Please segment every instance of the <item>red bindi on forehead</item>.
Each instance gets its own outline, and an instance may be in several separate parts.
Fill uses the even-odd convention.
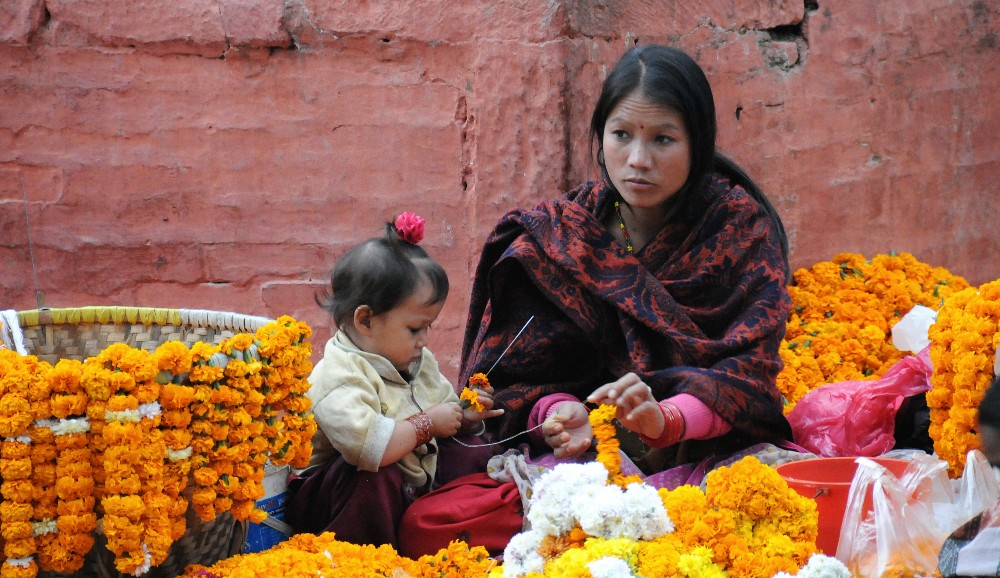
[[[640,129],[644,129],[644,125],[642,124],[640,124]]]

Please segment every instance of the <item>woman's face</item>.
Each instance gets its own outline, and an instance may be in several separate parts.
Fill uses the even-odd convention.
[[[605,125],[602,143],[605,165],[612,182],[627,203],[636,209],[658,208],[679,191],[687,180],[690,170],[691,156],[690,141],[680,112],[653,102],[639,92],[634,92],[619,102],[611,112]]]

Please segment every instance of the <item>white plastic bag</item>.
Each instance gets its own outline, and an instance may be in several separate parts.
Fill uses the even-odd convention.
[[[962,477],[957,480],[948,479],[946,462],[928,454],[914,454],[902,476],[898,478],[883,466],[867,458],[857,458],[858,468],[849,491],[837,553],[837,557],[852,571],[852,575],[864,578],[877,578],[889,573],[896,575],[931,576],[936,573],[941,547],[952,532],[1000,499],[1000,485],[984,455],[979,450],[971,450],[968,455]],[[871,512],[866,515],[866,496],[871,493]]]
[[[928,329],[936,320],[938,312],[922,305],[916,305],[907,313],[891,328],[892,342],[897,349],[917,353],[929,345]]]

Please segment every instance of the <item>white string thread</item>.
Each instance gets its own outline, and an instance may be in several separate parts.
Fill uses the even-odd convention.
[[[491,371],[498,365],[500,361],[510,348],[517,339],[523,332],[534,318],[533,314],[525,323],[520,330],[512,339],[508,345],[485,374],[488,376]]]
[[[479,444],[468,444],[459,440],[452,435],[452,439],[463,446],[472,448],[477,447],[487,447],[501,444],[520,436],[531,432],[544,425],[541,423],[532,428],[518,433],[499,441],[495,442]]]

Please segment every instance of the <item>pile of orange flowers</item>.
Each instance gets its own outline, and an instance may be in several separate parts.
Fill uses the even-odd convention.
[[[967,288],[949,297],[939,311],[936,322],[929,329],[931,361],[934,369],[931,379],[932,387],[927,396],[931,422],[929,434],[934,443],[935,453],[949,464],[949,474],[956,479],[962,474],[968,451],[981,448],[977,427],[978,406],[986,390],[992,382],[994,361],[1000,342],[1000,279],[975,288]]]
[[[798,573],[818,552],[815,542],[818,532],[818,515],[815,501],[794,492],[774,469],[751,456],[707,474],[705,491],[696,486],[682,486],[674,490],[652,489],[637,476],[621,476],[619,447],[615,437],[615,405],[601,405],[589,413],[598,449],[597,461],[609,475],[605,481],[592,477],[591,468],[597,464],[564,464],[545,474],[533,494],[528,516],[533,528],[514,537],[505,551],[503,564],[490,570],[490,578],[596,576],[636,576],[725,578],[773,576],[779,572]],[[846,569],[830,559],[825,559],[843,572],[822,574],[826,576],[846,575]],[[657,523],[651,505],[664,514],[663,524]],[[549,516],[557,516],[573,523],[551,524]],[[604,519],[621,520],[623,526],[599,521]]]
[[[226,511],[238,520],[262,521],[267,515],[254,507],[263,494],[264,462],[301,467],[308,465],[315,426],[306,394],[311,367],[310,327],[287,316],[261,327],[255,334],[238,334],[216,346],[200,342],[189,347],[179,342],[163,343],[154,353],[117,343],[85,361],[61,360],[53,366],[34,357],[0,349],[0,536],[3,547],[2,578],[32,578],[39,570],[69,573],[82,569],[84,557],[94,545],[94,530],[101,527],[119,572],[140,574],[166,560],[171,544],[185,534],[188,506],[184,491],[192,486],[191,503],[200,518],[207,521]]]
[[[675,524],[675,531],[665,537],[665,555],[661,554],[661,564],[666,564],[671,560],[670,551],[698,551],[698,547],[706,549],[706,557],[734,577],[772,576],[778,572],[795,573],[817,552],[815,543],[818,533],[818,515],[815,501],[800,495],[789,486],[776,470],[749,455],[730,466],[714,470],[706,476],[706,490],[685,485],[671,491],[660,490],[662,499]],[[646,575],[667,575],[649,571]]]
[[[380,576],[399,578],[428,578],[484,576],[494,563],[483,546],[471,547],[461,541],[455,541],[434,555],[425,555],[416,560],[401,556],[390,546],[359,545],[337,541],[333,533],[324,533],[319,535],[299,534],[263,552],[235,556],[221,561],[210,567],[190,565],[182,576],[193,578],[220,578],[244,576],[281,576],[287,578],[313,578],[320,575],[329,578],[364,578]]]
[[[795,272],[789,290],[793,306],[780,352],[784,367],[777,377],[778,388],[787,401],[786,414],[809,391],[826,383],[877,378],[908,353],[891,345],[891,327],[917,304],[938,310],[945,298],[970,286],[964,278],[953,275],[945,269],[921,263],[908,253],[879,254],[868,260],[859,254],[841,253],[832,259]]]

